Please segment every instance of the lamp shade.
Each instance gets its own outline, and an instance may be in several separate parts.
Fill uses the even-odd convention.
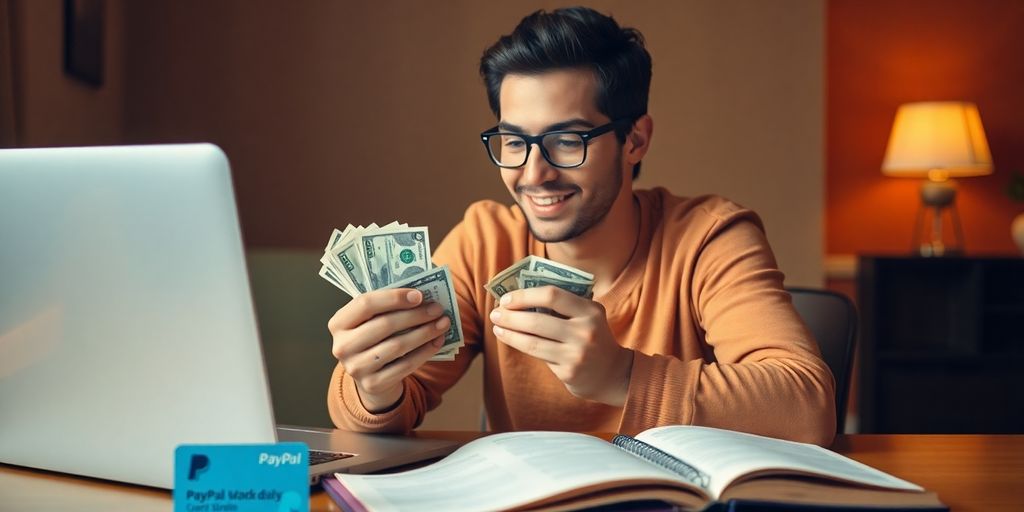
[[[887,175],[913,177],[929,176],[934,179],[987,175],[992,173],[992,159],[976,104],[965,102],[919,102],[901,105],[897,111],[882,167],[882,172]]]

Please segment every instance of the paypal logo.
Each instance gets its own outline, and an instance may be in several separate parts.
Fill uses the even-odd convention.
[[[301,453],[284,453],[279,455],[262,452],[258,455],[257,461],[258,465],[268,465],[276,468],[282,465],[296,465],[301,464],[303,458]]]
[[[210,460],[206,455],[198,454],[193,454],[190,461],[188,473],[188,480],[193,481],[198,479],[199,474],[208,471],[210,464]]]

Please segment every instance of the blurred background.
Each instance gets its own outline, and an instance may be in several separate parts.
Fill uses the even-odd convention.
[[[855,298],[862,313],[860,377],[855,378],[848,427],[851,431],[1024,431],[1023,409],[1013,368],[1024,362],[1024,269],[1010,227],[1024,208],[1024,196],[1013,195],[1013,175],[1024,171],[1024,4],[1017,0],[833,0],[605,1],[586,3],[643,32],[655,64],[649,111],[655,121],[655,137],[636,187],[664,186],[680,196],[720,193],[760,213],[788,286],[827,287]],[[278,419],[282,422],[329,425],[324,403],[332,363],[326,321],[348,298],[317,277],[319,255],[333,227],[397,220],[430,227],[435,246],[474,200],[510,201],[477,136],[494,123],[477,69],[482,51],[534,10],[568,6],[574,2],[170,0],[0,0],[0,148],[213,141],[224,149],[230,160]],[[961,100],[978,105],[993,162],[991,174],[958,181],[956,207],[965,237],[959,255],[922,262],[912,246],[921,180],[888,177],[880,172],[896,110],[905,102]],[[480,405],[479,364],[428,418],[424,428],[478,428]],[[907,420],[894,412],[910,407]],[[859,393],[861,378],[870,394]]]

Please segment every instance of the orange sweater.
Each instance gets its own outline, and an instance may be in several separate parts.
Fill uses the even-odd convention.
[[[427,412],[440,404],[442,393],[458,381],[478,353],[484,356],[484,394],[489,423],[496,431],[527,430],[608,431],[634,434],[651,427],[670,424],[704,425],[826,445],[831,442],[835,428],[834,381],[809,333],[794,310],[757,215],[719,197],[678,198],[661,188],[635,191],[641,214],[640,236],[632,258],[607,292],[593,299],[605,305],[609,326],[620,344],[635,351],[626,405],[615,407],[573,397],[544,363],[495,340],[488,315],[496,304],[484,287],[490,278],[527,254],[546,256],[545,244],[534,239],[519,208],[485,200],[469,206],[463,221],[452,230],[433,254],[436,265],[449,264],[455,281],[466,344],[453,362],[429,362],[406,380],[403,397],[393,410],[371,415],[360,403],[353,381],[338,364],[329,386],[328,407],[337,427],[357,431],[405,432],[419,425]]]

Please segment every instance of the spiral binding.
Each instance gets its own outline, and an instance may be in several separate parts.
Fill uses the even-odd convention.
[[[694,467],[667,453],[655,447],[631,437],[623,435],[617,435],[612,439],[612,444],[672,471],[680,475],[690,483],[706,490],[710,485],[710,476]]]

